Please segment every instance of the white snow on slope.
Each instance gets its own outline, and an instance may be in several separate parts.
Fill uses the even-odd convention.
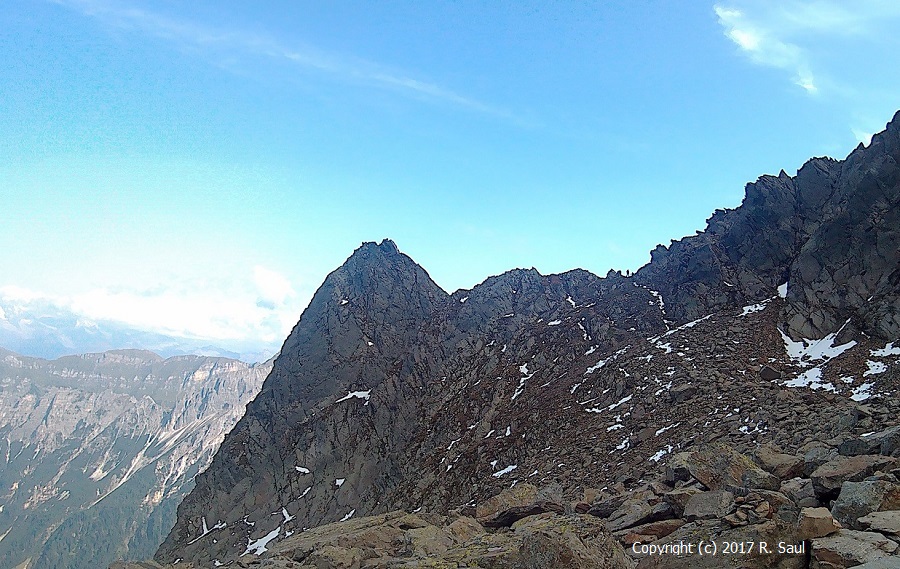
[[[278,527],[265,536],[262,537],[255,541],[248,540],[248,546],[242,556],[252,553],[258,556],[267,551],[268,551],[267,546],[270,542],[277,538],[282,528]]]
[[[869,399],[872,395],[871,388],[875,385],[871,383],[864,383],[853,389],[853,392],[850,398],[854,401],[860,402]]]
[[[781,335],[788,355],[796,364],[804,366],[810,366],[812,361],[827,361],[841,354],[856,345],[857,341],[852,341],[839,345],[835,346],[834,341],[836,337],[841,330],[830,334],[819,340],[814,340],[802,339],[796,342],[790,339],[784,332],[779,329]]]
[[[786,298],[788,291],[788,281],[777,287],[777,293],[780,298]]]
[[[517,468],[517,465],[510,465],[505,468],[499,471],[492,474],[493,477],[498,478],[502,476],[511,472]]]
[[[658,463],[665,455],[670,453],[673,449],[672,445],[666,445],[666,449],[661,449],[654,454],[648,459]]]
[[[364,391],[352,391],[342,398],[337,400],[336,403],[342,402],[354,398],[365,400],[365,405],[368,405],[370,397],[371,390]]]
[[[601,413],[605,411],[610,411],[626,403],[632,399],[633,395],[628,395],[617,402],[603,408],[599,407],[590,408],[585,410],[586,412],[597,413]]]
[[[523,364],[519,366],[519,370],[523,375],[511,399],[511,400],[515,400],[523,391],[527,380],[531,378],[535,372],[529,373],[527,364]]]
[[[805,371],[795,378],[784,383],[785,387],[807,387],[814,390],[821,389],[834,392],[835,388],[829,383],[822,382],[822,371],[820,367],[815,367]]]
[[[751,305],[745,306],[743,307],[743,311],[741,317],[757,312],[764,310],[766,306],[766,302],[762,302],[764,303],[759,303]]]
[[[885,357],[893,355],[900,355],[900,346],[894,346],[894,342],[887,343],[883,349],[873,350],[870,351],[870,355],[876,357]]]
[[[867,360],[868,369],[863,373],[863,377],[882,373],[886,371],[887,367],[884,363],[871,360]]]

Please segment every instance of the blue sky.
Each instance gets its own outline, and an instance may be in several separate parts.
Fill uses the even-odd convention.
[[[750,1],[492,2],[191,2],[128,0],[24,0],[0,4],[0,209],[0,295],[12,300],[48,299],[92,319],[107,319],[188,336],[279,344],[318,286],[361,242],[391,237],[449,292],[512,268],[534,266],[545,274],[581,267],[603,275],[610,268],[635,269],[648,261],[651,248],[701,229],[714,208],[738,206],[746,183],[765,173],[794,172],[810,156],[842,157],[886,123],[900,106],[900,4],[893,1]]]

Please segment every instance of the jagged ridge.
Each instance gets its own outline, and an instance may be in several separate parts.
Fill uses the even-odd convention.
[[[824,437],[849,436],[854,429],[879,425],[897,408],[889,399],[865,413],[868,423],[847,420],[868,388],[885,394],[896,387],[896,361],[884,361],[876,383],[863,388],[868,353],[900,335],[898,324],[898,171],[900,123],[897,116],[884,132],[840,162],[814,158],[794,176],[765,176],[747,187],[745,202],[735,210],[715,212],[705,232],[654,250],[650,263],[630,278],[611,271],[604,279],[580,270],[545,277],[534,270],[515,270],[449,296],[391,242],[366,243],[323,283],[288,339],[261,392],[180,507],[177,524],[157,554],[159,560],[225,561],[250,551],[255,540],[356,515],[419,507],[441,512],[487,496],[519,479],[557,480],[571,496],[581,487],[634,480],[657,468],[659,458],[702,439],[731,438],[738,447],[769,440],[795,447],[805,443],[804,423],[820,426]],[[825,336],[840,331],[836,343],[856,341],[842,356],[803,362],[789,357],[780,330],[794,339]],[[199,539],[202,520],[222,522],[210,539]],[[828,388],[837,394],[791,390],[785,383]],[[776,377],[758,375],[764,363],[778,369]],[[788,282],[784,300],[775,292]]]

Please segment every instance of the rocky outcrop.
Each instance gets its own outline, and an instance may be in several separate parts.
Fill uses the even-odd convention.
[[[783,171],[777,176],[764,176],[748,186],[742,206],[734,210],[719,210],[709,219],[706,231],[652,251],[650,263],[637,272],[637,281],[661,292],[666,302],[668,316],[678,321],[693,320],[722,308],[763,298],[782,284],[788,301],[782,313],[788,334],[796,338],[819,338],[840,328],[848,319],[858,329],[889,341],[900,336],[900,299],[897,288],[900,277],[900,197],[896,191],[900,178],[900,113],[883,132],[876,135],[868,147],[860,146],[843,161],[826,158],[811,159],[792,178]]]
[[[580,270],[549,276],[521,268],[489,279],[470,290],[445,293],[391,241],[364,244],[324,282],[288,338],[267,382],[179,509],[178,521],[155,558],[164,563],[180,558],[202,566],[256,555],[261,539],[276,545],[307,528],[392,511],[467,512],[512,486],[559,487],[551,500],[528,496],[480,518],[493,533],[531,519],[556,519],[560,509],[599,517],[618,538],[643,530],[664,540],[706,535],[793,537],[800,508],[830,506],[845,484],[892,471],[894,436],[879,434],[895,426],[900,404],[891,394],[900,388],[898,310],[898,181],[900,119],[868,147],[857,149],[847,160],[813,159],[793,176],[764,177],[748,187],[744,203],[736,210],[715,212],[704,232],[653,251],[651,262],[632,277],[611,271],[602,278]]]
[[[490,569],[631,569],[632,563],[601,521],[594,517],[576,514],[566,515],[550,512],[523,516],[504,530],[490,531],[473,518],[454,513],[447,515],[406,513],[398,511],[329,524],[288,536],[275,543],[261,546],[266,552],[265,566],[275,569],[347,569],[355,567],[374,569],[400,568],[411,569],[468,567]],[[521,493],[514,496],[499,496],[496,502],[513,503],[521,501]],[[176,563],[165,567],[177,569],[193,569],[197,565]],[[239,560],[235,563],[238,567],[246,567],[259,562]],[[144,569],[136,565],[125,565],[121,569]],[[147,567],[162,567],[154,564]]]

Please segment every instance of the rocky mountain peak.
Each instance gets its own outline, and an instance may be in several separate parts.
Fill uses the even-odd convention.
[[[817,442],[831,446],[883,427],[900,409],[890,396],[898,386],[895,342],[900,342],[900,152],[896,132],[887,132],[843,161],[813,158],[792,177],[783,171],[748,184],[744,202],[735,209],[715,211],[705,231],[654,249],[650,262],[633,275],[612,271],[604,278],[579,270],[551,276],[520,268],[448,295],[390,241],[363,244],[341,267],[329,275],[289,337],[264,386],[179,509],[178,521],[157,555],[158,560],[186,559],[203,567],[256,554],[306,528],[397,509],[460,514],[517,484],[553,485],[555,496],[575,497],[590,488],[616,488],[623,497],[661,467],[661,459],[705,442],[727,441],[742,453],[769,441],[792,453]]]

